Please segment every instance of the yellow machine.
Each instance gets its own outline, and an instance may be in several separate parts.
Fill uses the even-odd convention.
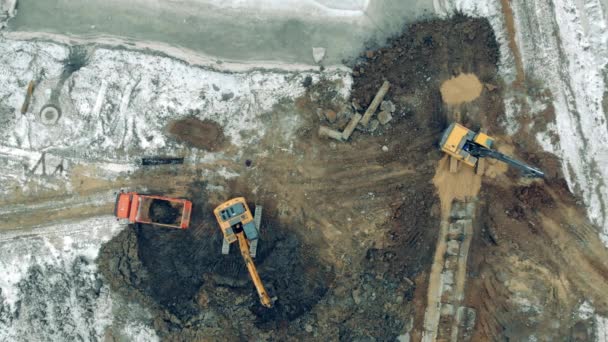
[[[223,247],[222,253],[227,255],[228,251],[227,246],[237,241],[239,245],[240,251],[260,299],[262,305],[269,308],[274,304],[266,291],[258,273],[252,258],[250,247],[254,242],[257,247],[257,241],[259,237],[258,230],[252,214],[244,198],[239,197],[227,201],[215,208],[214,213],[224,237],[225,248]]]
[[[452,123],[446,130],[441,138],[440,145],[441,150],[453,157],[453,160],[460,161],[472,167],[477,167],[481,157],[490,157],[502,161],[521,170],[526,176],[533,177],[544,177],[544,173],[538,169],[507,156],[493,149],[494,139],[484,133],[476,133],[457,123]]]

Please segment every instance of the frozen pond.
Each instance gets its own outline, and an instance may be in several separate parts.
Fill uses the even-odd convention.
[[[312,47],[326,47],[325,64],[336,64],[359,53],[364,45],[369,42],[381,43],[388,37],[401,31],[403,23],[433,13],[433,0],[388,0],[384,1],[362,0],[303,0],[223,1],[213,0],[153,1],[142,0],[132,1],[46,0],[23,0],[18,2],[18,13],[9,23],[9,31],[48,32],[90,38],[105,36],[121,37],[133,41],[152,41],[164,43],[176,47],[183,47],[208,55],[227,60],[277,61],[312,64],[313,60],[311,52]]]

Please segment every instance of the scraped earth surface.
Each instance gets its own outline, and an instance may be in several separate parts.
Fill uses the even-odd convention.
[[[294,101],[282,100],[259,118],[248,120],[265,133],[253,143],[236,146],[224,134],[225,122],[187,118],[169,123],[165,133],[186,145],[179,153],[201,150],[220,154],[189,159],[184,165],[135,170],[116,182],[145,188],[147,192],[188,198],[193,201],[192,223],[188,230],[161,228],[143,224],[130,225],[102,246],[96,261],[104,280],[119,297],[149,309],[151,326],[162,340],[394,340],[403,334],[419,341],[427,302],[427,288],[441,221],[454,199],[475,195],[479,200],[463,302],[478,312],[472,340],[593,340],[593,321],[578,311],[590,302],[598,313],[608,315],[608,255],[594,227],[588,223],[579,201],[567,192],[556,158],[541,151],[526,131],[517,132],[512,139],[506,136],[501,123],[504,115],[502,82],[497,75],[498,47],[489,22],[458,15],[446,20],[435,20],[413,24],[384,47],[364,52],[351,63],[354,80],[351,99],[341,97],[341,80],[334,77],[302,78],[306,93]],[[436,147],[443,129],[455,118],[474,130],[485,129],[499,141],[499,148],[546,171],[547,180],[530,181],[500,164],[489,162],[484,175],[476,179],[470,169],[454,176],[445,174],[446,161]],[[227,256],[221,254],[222,237],[211,210],[226,199],[243,195],[252,207],[264,206],[260,246],[255,261],[270,295],[277,298],[273,309],[263,309],[235,244]],[[364,112],[385,79],[392,83],[386,98],[396,106],[391,122],[373,129],[357,128],[347,143],[317,136],[319,124],[342,130],[354,114]],[[108,341],[120,335],[110,327],[103,334]],[[159,208],[159,217],[171,216],[171,209]],[[252,132],[243,131],[240,136],[244,142]],[[0,322],[8,321],[0,306]],[[30,221],[11,217],[16,223]],[[222,95],[221,102],[232,100]]]

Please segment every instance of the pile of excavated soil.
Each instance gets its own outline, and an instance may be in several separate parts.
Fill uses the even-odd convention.
[[[173,207],[170,202],[164,200],[154,199],[150,205],[149,214],[151,221],[163,224],[171,224],[176,222],[179,217],[181,213],[178,209]]]
[[[167,130],[176,140],[183,142],[193,147],[209,151],[216,151],[220,150],[225,146],[226,140],[221,126],[216,122],[209,120],[200,120],[196,118],[186,118],[169,123]]]
[[[483,87],[476,75],[472,74],[461,74],[446,81],[442,84],[440,89],[443,101],[448,104],[456,105],[474,100],[480,95]]]

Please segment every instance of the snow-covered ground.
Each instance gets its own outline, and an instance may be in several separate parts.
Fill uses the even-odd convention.
[[[36,228],[33,232],[29,231],[15,232],[0,235],[0,341],[65,341],[82,340],[87,341],[102,340],[109,325],[121,326],[125,336],[137,336],[130,333],[130,322],[116,322],[116,305],[108,287],[99,276],[95,262],[101,244],[119,232],[124,226],[120,224],[111,215],[73,223]],[[147,333],[143,330],[135,332],[140,335]],[[140,307],[134,310],[144,311]],[[149,336],[155,336],[147,332]]]
[[[93,163],[100,169],[105,169],[110,177],[133,168],[139,157],[161,153],[186,155],[193,160],[210,154],[189,149],[167,137],[165,131],[168,121],[189,116],[212,120],[219,123],[232,144],[239,146],[256,143],[267,131],[259,115],[271,110],[282,99],[293,99],[304,93],[303,80],[309,76],[315,81],[321,76],[319,72],[290,72],[257,70],[229,73],[191,65],[171,58],[124,50],[84,47],[72,48],[59,44],[0,39],[0,114],[3,121],[0,125],[0,159],[4,160],[0,180],[21,186],[33,178],[31,176],[44,151],[49,174],[60,162],[68,171],[71,164]],[[40,118],[40,110],[47,104],[56,104],[61,110],[61,116],[55,125],[45,125]],[[343,80],[342,96],[348,96],[351,80],[346,69],[334,69],[324,73],[324,77]],[[20,112],[29,80],[38,80],[27,114]],[[65,63],[79,55],[87,61],[81,68],[71,73],[65,73]],[[288,136],[297,130],[297,121],[283,133]],[[52,186],[47,180],[42,186]]]

